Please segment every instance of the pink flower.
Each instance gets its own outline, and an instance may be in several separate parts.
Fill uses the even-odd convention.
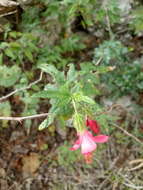
[[[78,134],[78,138],[75,142],[75,143],[72,148],[69,149],[73,151],[76,150],[80,147],[81,147],[81,152],[84,156],[85,159],[87,163],[91,163],[92,161],[92,153],[96,148],[97,147],[96,143],[102,143],[107,142],[108,138],[108,136],[104,135],[99,135],[94,137],[89,131],[86,130],[84,131],[83,132]]]
[[[100,127],[96,120],[92,120],[88,119],[86,121],[86,126],[89,126],[92,131],[97,134],[100,133]]]

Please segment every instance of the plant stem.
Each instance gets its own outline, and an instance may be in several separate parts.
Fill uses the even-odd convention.
[[[77,123],[77,126],[73,126],[75,127],[77,131],[83,131],[83,126],[82,128],[81,122],[79,118],[79,114],[77,110],[76,103],[74,100],[75,99],[72,99],[72,103],[74,108],[75,114],[77,115],[76,119]]]

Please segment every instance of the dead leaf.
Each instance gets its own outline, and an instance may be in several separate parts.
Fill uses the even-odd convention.
[[[33,177],[37,174],[35,173],[38,168],[39,168],[40,164],[40,156],[36,153],[30,153],[30,155],[27,155],[22,158],[22,163],[23,165],[22,170],[24,179],[26,177]]]
[[[0,178],[5,178],[6,177],[6,173],[4,169],[5,168],[0,168]]]

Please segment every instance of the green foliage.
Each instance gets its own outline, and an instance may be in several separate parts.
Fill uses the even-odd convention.
[[[5,116],[6,117],[11,115],[11,106],[9,102],[7,101],[5,102],[0,103],[0,114],[1,116]],[[8,120],[4,120],[0,121],[2,122],[2,127],[7,127],[8,125]]]
[[[140,61],[132,61],[127,54],[129,52],[129,48],[123,46],[121,42],[120,41],[110,40],[111,41],[106,41],[97,48],[95,48],[93,62],[96,66],[96,64],[100,58],[101,60],[101,65],[110,65],[115,67],[115,68],[112,72],[106,73],[102,75],[101,80],[102,81],[106,84],[108,93],[112,93],[114,97],[118,96],[121,96],[129,94],[136,96],[139,91],[140,93],[143,88],[143,85],[142,80],[143,80],[142,71],[142,65]]]
[[[22,98],[21,96],[21,100],[22,100],[24,104],[24,108],[22,114],[22,116],[29,115],[33,115],[37,114],[37,111],[39,107],[39,99],[37,98],[38,99],[34,98],[36,99],[31,98],[30,92],[29,94],[26,90],[26,92],[24,92]],[[26,120],[25,122],[25,126],[28,128],[30,128],[30,127],[32,123],[32,121],[30,120]]]
[[[115,85],[117,87],[114,89],[120,89],[121,96],[122,95],[129,94],[133,94],[131,95],[136,96],[137,92],[141,92],[143,88],[143,82],[142,66],[141,62],[137,61],[136,61],[129,63],[125,65],[121,69],[116,72],[116,78],[114,78],[114,82],[112,78],[111,83]],[[115,74],[114,75],[115,77]]]
[[[134,29],[135,29],[135,33],[143,32],[143,6],[140,6],[138,7],[132,11],[132,18],[130,23],[130,27]]]
[[[81,24],[84,26],[86,25],[90,25],[89,26],[93,24],[93,19],[92,14],[94,10],[96,4],[96,0],[78,0],[74,1],[68,0],[64,0],[63,3],[64,4],[65,4],[68,11],[68,18],[71,19],[74,17],[79,15],[79,13],[81,14],[84,20],[83,21]],[[89,4],[89,6],[86,5]]]
[[[119,8],[118,1],[114,0],[109,0],[107,1],[102,2],[98,1],[97,2],[97,3],[95,7],[94,12],[95,17],[94,19],[97,24],[97,22],[104,26],[108,27],[107,23],[110,22],[110,25],[113,26],[115,24],[120,22],[120,17],[121,19],[120,12],[121,12]]]
[[[72,35],[71,37],[65,38],[61,40],[59,45],[55,45],[54,47],[47,45],[43,48],[41,49],[39,49],[38,61],[38,65],[45,63],[50,64],[54,64],[59,68],[64,68],[69,62],[73,61],[73,58],[70,56],[66,56],[66,53],[72,53],[76,51],[78,52],[79,51],[85,48],[85,45],[81,42],[79,37],[76,35]]]
[[[71,117],[73,113],[73,109],[72,105],[74,101],[74,110],[76,105],[78,110],[83,110],[83,113],[83,114],[87,114],[84,110],[85,109],[86,110],[88,106],[91,107],[95,105],[96,109],[95,102],[88,96],[95,95],[95,91],[90,89],[90,90],[84,88],[84,79],[85,77],[87,81],[86,82],[88,86],[88,84],[92,87],[90,88],[95,88],[95,85],[97,85],[97,81],[100,82],[95,78],[97,78],[96,74],[94,74],[92,70],[90,70],[91,72],[89,76],[89,71],[87,68],[89,66],[84,67],[79,71],[75,70],[74,64],[70,64],[68,72],[66,73],[59,71],[53,65],[49,65],[43,64],[45,65],[40,65],[40,68],[45,72],[51,75],[53,79],[53,84],[50,84],[46,85],[44,91],[34,94],[33,97],[44,98],[50,98],[51,109],[49,111],[49,117],[40,125],[39,129],[42,129],[49,126],[54,120],[55,117],[62,116]],[[91,66],[88,62],[90,69],[92,65]],[[83,105],[87,105],[83,108]],[[96,67],[97,71],[99,70]],[[91,74],[92,77],[90,77]],[[83,69],[86,68],[85,70]]]
[[[10,32],[9,35],[11,37],[15,39],[11,42],[2,42],[0,45],[0,49],[1,51],[4,55],[5,56],[9,57],[12,61],[16,61],[18,63],[23,63],[23,61],[28,60],[31,62],[33,62],[33,53],[36,52],[37,52],[38,48],[36,46],[36,37],[31,34],[25,33]]]
[[[116,65],[118,66],[122,64],[126,61],[126,55],[128,52],[128,48],[123,45],[120,41],[114,40],[110,40],[108,41],[104,41],[101,45],[100,43],[99,47],[95,48],[94,53],[93,63],[95,63],[95,65],[100,58],[102,62],[102,64],[107,65]]]
[[[23,14],[22,17],[22,22],[21,27],[24,31],[29,32],[33,31],[31,30],[35,30],[35,29],[40,23],[40,14],[39,16],[40,12],[40,7],[33,6],[35,7],[30,8],[32,7],[26,8],[26,9]]]
[[[17,66],[16,65],[11,67],[8,67],[4,65],[3,67],[1,64],[0,69],[0,86],[7,87],[13,86],[18,80],[20,78],[21,72],[20,68]]]
[[[44,143],[40,149],[45,152],[44,144],[50,134],[54,139],[48,147],[49,156],[46,159],[51,157],[50,150],[53,142],[57,144],[57,133],[62,134],[65,129],[67,133],[66,140],[69,141],[72,137],[71,130],[65,127],[76,127],[77,132],[88,129],[85,124],[87,116],[97,121],[101,127],[101,133],[110,135],[113,147],[109,145],[107,152],[103,151],[106,145],[97,148],[95,155],[96,165],[84,166],[80,164],[82,171],[87,167],[91,168],[85,172],[100,168],[102,174],[108,175],[108,172],[104,171],[110,162],[97,163],[103,158],[116,157],[120,153],[125,153],[119,150],[129,144],[127,150],[132,147],[136,149],[135,141],[131,141],[132,135],[123,135],[114,124],[117,119],[121,127],[140,139],[143,137],[142,132],[142,106],[133,107],[125,108],[126,110],[118,114],[118,108],[113,105],[113,109],[109,107],[109,112],[100,105],[100,100],[108,95],[110,100],[119,96],[128,95],[133,95],[136,102],[138,96],[142,101],[143,81],[143,66],[142,61],[137,58],[136,52],[142,55],[141,41],[140,46],[134,47],[135,51],[130,53],[132,43],[138,40],[135,35],[139,33],[142,38],[143,22],[143,6],[138,7],[123,19],[119,7],[119,2],[115,0],[100,1],[96,0],[35,0],[29,5],[24,5],[22,17],[15,22],[14,13],[11,18],[7,16],[12,24],[3,25],[4,33],[1,32],[1,24],[0,28],[0,96],[4,96],[8,92],[28,86],[32,82],[38,79],[40,71],[44,72],[42,79],[39,83],[32,85],[30,89],[18,92],[8,99],[10,100],[0,103],[0,116],[27,116],[41,113],[48,112],[48,116],[39,126],[39,131],[48,127],[48,130],[38,135],[38,144]],[[75,162],[81,161],[81,155],[78,151],[69,151],[70,145],[66,142],[57,150],[58,157],[54,157],[60,166],[66,167],[69,170],[74,168]],[[109,170],[109,179],[119,186],[124,180],[116,177],[113,172]],[[28,129],[33,125],[35,130],[39,122],[39,118],[33,124],[33,119],[22,122]],[[14,122],[0,121],[1,127],[7,127]],[[78,189],[88,189],[86,182]],[[122,116],[120,118],[116,117],[112,117],[111,112]],[[138,154],[137,149],[135,157],[142,156],[142,150]],[[98,179],[96,184],[95,189],[102,180]],[[113,39],[108,33],[112,33],[116,38]],[[128,48],[124,46],[120,39],[127,44]],[[117,146],[116,151],[109,149]],[[130,116],[127,123],[124,118]],[[136,30],[133,35],[130,29]],[[64,185],[58,189],[64,189]],[[82,175],[81,179],[87,176]],[[46,139],[43,137],[48,134]],[[93,32],[89,27],[93,28]],[[124,189],[122,186],[118,188]],[[108,156],[105,156],[108,151]],[[114,146],[114,139],[116,144]],[[71,185],[72,190],[74,186]]]

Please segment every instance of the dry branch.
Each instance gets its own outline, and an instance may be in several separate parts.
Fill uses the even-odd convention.
[[[29,89],[34,85],[38,83],[42,80],[43,72],[41,72],[39,79],[29,84],[28,86],[20,88],[21,89],[17,89],[6,95],[1,97],[0,100],[0,102],[7,99],[8,98],[16,93],[20,91],[23,91]]]
[[[17,11],[17,6],[20,4],[14,1],[8,0],[0,0],[0,17],[6,16],[11,14],[15,14]]]
[[[18,117],[0,117],[0,120],[9,120],[22,122],[20,121],[28,119],[33,119],[43,117],[45,117],[49,115],[49,113],[41,113],[43,114],[38,114],[30,116]]]

